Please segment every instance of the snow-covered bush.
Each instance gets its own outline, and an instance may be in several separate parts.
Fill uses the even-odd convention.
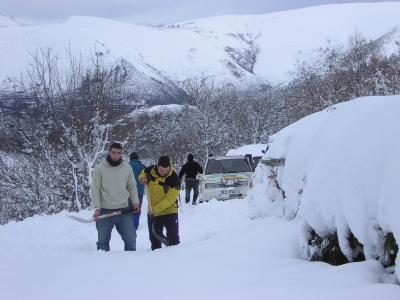
[[[271,137],[269,147],[253,177],[251,191],[248,197],[252,210],[252,217],[275,215],[290,219],[297,218],[301,219],[302,245],[305,257],[339,263],[367,259],[377,259],[385,266],[394,266],[400,238],[400,188],[398,172],[400,168],[400,128],[399,124],[400,96],[388,97],[367,97],[336,105],[307,117],[287,127]],[[337,246],[340,247],[340,253],[333,257],[327,253]],[[399,259],[397,258],[396,274],[400,275]]]

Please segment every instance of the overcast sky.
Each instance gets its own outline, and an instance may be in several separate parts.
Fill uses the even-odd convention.
[[[331,3],[360,2],[385,2],[377,0],[363,0],[359,1],[333,0],[0,0],[0,12],[1,12],[32,23],[44,23],[64,20],[70,16],[94,16],[108,18],[140,24],[159,24],[176,22],[211,16],[227,14],[262,14],[277,11]]]

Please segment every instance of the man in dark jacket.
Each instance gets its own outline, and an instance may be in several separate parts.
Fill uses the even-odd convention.
[[[194,155],[190,153],[189,153],[187,157],[187,163],[185,163],[180,171],[179,176],[180,180],[185,174],[185,202],[188,203],[190,202],[190,196],[192,188],[194,192],[193,197],[192,204],[195,205],[198,197],[199,191],[199,180],[195,178],[199,174],[203,173],[203,169],[202,168],[198,162],[194,161]]]

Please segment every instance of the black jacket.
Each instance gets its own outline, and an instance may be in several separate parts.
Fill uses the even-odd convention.
[[[203,173],[203,170],[199,163],[198,163],[194,161],[187,161],[189,162],[185,163],[179,173],[179,178],[183,179],[182,178],[185,174],[186,176],[186,178],[190,178],[195,179],[197,174]]]

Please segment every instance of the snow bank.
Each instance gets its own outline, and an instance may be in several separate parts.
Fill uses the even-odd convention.
[[[304,221],[306,228],[311,227],[321,238],[336,231],[340,247],[344,255],[351,261],[353,253],[348,238],[351,233],[362,244],[366,259],[384,259],[384,237],[392,232],[398,244],[400,240],[400,188],[398,172],[400,168],[400,128],[399,124],[400,104],[400,96],[361,98],[334,106],[300,120],[271,137],[268,150],[256,171],[253,180],[253,187],[248,196],[250,203],[253,217],[275,215],[285,217],[289,219],[297,217]],[[400,274],[400,269],[397,265],[397,274]]]

